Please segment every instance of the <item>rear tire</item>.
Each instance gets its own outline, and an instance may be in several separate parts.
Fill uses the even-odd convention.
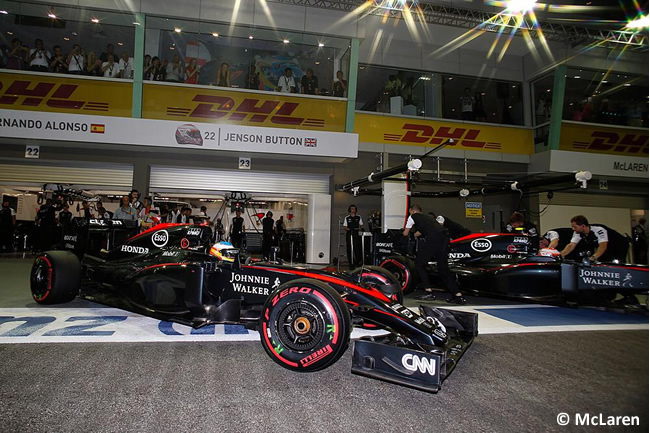
[[[283,367],[295,371],[306,372],[324,369],[336,362],[343,355],[350,341],[351,323],[349,311],[340,295],[332,288],[318,281],[310,279],[297,279],[284,284],[271,294],[264,305],[260,319],[260,336],[263,347],[272,360]]]
[[[402,293],[407,294],[413,291],[414,287],[413,283],[415,266],[413,261],[403,256],[393,255],[395,256],[389,256],[380,263],[380,267],[387,270],[389,272],[397,279],[402,287]]]
[[[35,259],[30,276],[30,286],[33,299],[40,304],[54,304],[70,302],[78,295],[80,286],[81,268],[79,260],[77,256],[71,252],[65,251],[49,251],[40,255]]]
[[[402,285],[401,281],[391,272],[389,270],[382,267],[374,266],[365,266],[362,268],[358,268],[351,272],[351,274],[356,280],[361,273],[361,281],[374,287],[383,292],[379,286],[384,285],[396,285],[401,287]],[[392,295],[386,294],[391,300],[399,303],[403,303],[403,291],[401,291]]]

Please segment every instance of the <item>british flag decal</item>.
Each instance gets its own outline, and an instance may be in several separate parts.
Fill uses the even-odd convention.
[[[307,138],[306,137],[304,146],[307,147],[317,147],[317,139],[315,138]]]

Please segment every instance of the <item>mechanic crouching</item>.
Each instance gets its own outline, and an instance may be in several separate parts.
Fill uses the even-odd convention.
[[[415,267],[425,293],[417,298],[418,299],[432,302],[435,298],[429,276],[428,263],[434,259],[437,263],[438,273],[444,288],[452,295],[446,302],[462,305],[467,303],[456,283],[455,275],[449,270],[448,261],[448,249],[449,239],[441,225],[430,215],[421,213],[423,209],[416,203],[409,208],[410,215],[402,234],[407,237],[412,230],[418,241],[418,251],[415,263]]]

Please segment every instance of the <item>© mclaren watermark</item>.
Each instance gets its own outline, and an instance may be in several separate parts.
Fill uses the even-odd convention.
[[[596,414],[584,413],[576,413],[572,415],[563,412],[558,414],[556,419],[558,424],[561,426],[573,425],[578,426],[640,426],[640,420],[639,416],[624,416],[616,415],[618,416],[607,415],[600,413]]]

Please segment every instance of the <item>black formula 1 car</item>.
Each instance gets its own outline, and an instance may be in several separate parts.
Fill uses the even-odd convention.
[[[238,251],[227,244],[210,244],[211,230],[204,225],[162,224],[128,238],[109,249],[104,248],[126,228],[120,221],[76,220],[76,234],[68,234],[67,246],[73,251],[47,251],[36,258],[31,273],[32,297],[40,304],[64,303],[78,297],[164,320],[176,322],[197,328],[211,324],[239,324],[259,331],[262,345],[273,361],[288,369],[303,372],[320,370],[336,362],[348,347],[352,325],[383,329],[388,332],[380,337],[368,337],[355,341],[352,372],[436,393],[477,334],[477,314],[424,307],[417,313],[392,299],[401,291],[390,273],[378,267],[363,268],[352,274],[285,266],[277,263],[244,261]]]
[[[563,303],[600,304],[614,300],[618,294],[634,302],[634,294],[648,294],[648,266],[617,263],[590,263],[588,259],[581,261],[561,260],[557,251],[538,251],[531,245],[529,237],[521,234],[501,233],[477,233],[451,241],[448,254],[450,270],[456,274],[459,286],[465,292],[472,292],[493,296],[524,299],[544,302]],[[388,270],[398,278],[403,291],[408,292],[414,288],[414,263],[409,257],[417,253],[415,245],[396,231],[386,234],[375,243],[379,266]],[[432,276],[436,275],[436,263],[429,263]]]

